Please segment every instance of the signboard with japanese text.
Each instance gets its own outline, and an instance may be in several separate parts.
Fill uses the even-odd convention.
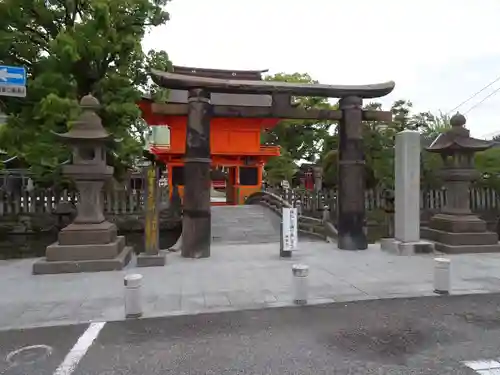
[[[282,231],[283,251],[293,251],[298,249],[298,215],[297,208],[283,208],[282,217],[282,221],[283,229]]]
[[[26,68],[19,66],[14,66],[0,65],[0,96],[22,97],[22,98],[26,97]]]
[[[159,250],[159,191],[158,187],[159,183],[159,171],[158,167],[152,165],[145,168],[145,231],[144,235],[145,241],[145,254],[158,254]]]

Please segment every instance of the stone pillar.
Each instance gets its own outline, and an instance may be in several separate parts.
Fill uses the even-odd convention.
[[[444,184],[446,188],[446,204],[441,213],[453,215],[471,215],[472,213],[470,206],[470,195],[469,191],[470,187],[470,180],[467,175],[464,177],[460,170],[455,173],[448,173],[447,180]]]
[[[323,204],[323,202],[321,198],[322,186],[322,167],[318,166],[314,166],[313,168],[312,166],[313,171],[314,183],[314,193],[315,191],[313,206],[314,211],[320,211],[324,209]]]
[[[314,184],[314,189],[316,193],[317,193],[321,192],[322,188],[322,175],[323,171],[322,167],[318,166],[314,166],[313,168]]]
[[[75,224],[96,224],[101,223],[106,220],[103,213],[102,190],[105,181],[91,180],[76,180],[75,184],[79,192],[81,198],[78,203],[77,217],[73,220]]]
[[[420,237],[420,135],[419,131],[405,130],[396,135],[395,156],[395,240],[403,242],[414,242],[419,241]]]
[[[365,220],[365,166],[362,139],[362,99],[358,97],[344,97],[339,102],[339,106],[342,113],[342,118],[339,123],[338,178],[338,248],[346,250],[363,250],[368,248],[366,234],[364,230]]]
[[[188,95],[188,111],[184,175],[183,222],[182,245],[182,256],[192,258],[204,258],[210,256],[211,233],[210,189],[211,185],[210,170],[211,166],[210,151],[210,126],[211,114],[210,93],[204,89],[190,89]]]

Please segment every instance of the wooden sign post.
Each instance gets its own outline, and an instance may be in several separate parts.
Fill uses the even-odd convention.
[[[137,264],[139,267],[158,266],[165,266],[165,254],[161,253],[159,247],[159,173],[159,168],[153,164],[145,168],[145,207],[144,218],[145,222],[144,227],[144,242],[145,252],[138,255]]]

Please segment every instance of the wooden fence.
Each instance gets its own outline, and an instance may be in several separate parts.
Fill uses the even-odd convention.
[[[78,194],[74,192],[63,191],[57,192],[50,189],[38,189],[30,191],[24,190],[18,193],[8,193],[0,189],[0,216],[4,216],[20,214],[34,214],[53,213],[61,202],[68,202],[74,204],[78,203]],[[144,208],[144,191],[141,189],[131,189],[127,190],[123,190],[103,191],[104,212],[107,214],[137,214],[142,212]],[[168,204],[168,187],[160,187],[160,202],[164,205]]]
[[[0,189],[0,216],[22,214],[53,213],[61,202],[69,202],[75,204],[79,201],[76,193],[67,191],[57,192],[50,189],[36,189],[32,191],[25,190],[18,193],[9,193]],[[302,212],[312,212],[323,211],[325,206],[337,205],[337,191],[323,191],[318,193],[297,189],[282,190],[278,189],[268,189],[270,191],[296,206],[300,205]],[[134,214],[141,213],[144,208],[144,191],[140,189],[131,189],[127,190],[103,191],[104,212],[111,214]],[[471,207],[473,211],[478,212],[500,210],[500,194],[489,188],[470,188]],[[422,210],[438,211],[444,206],[446,199],[446,192],[444,189],[421,191],[420,205]],[[385,205],[385,198],[383,190],[367,190],[365,194],[365,204],[368,211],[383,209]],[[160,187],[160,200],[163,206],[168,204],[168,187]]]
[[[300,206],[303,212],[307,212],[322,211],[325,206],[336,206],[337,202],[337,191],[323,191],[318,193],[299,189],[269,189],[269,191],[280,196],[295,206]],[[470,188],[470,197],[471,209],[475,212],[487,211],[500,209],[499,194],[494,190],[490,188]],[[446,192],[444,188],[437,190],[429,190],[421,191],[420,206],[422,210],[438,211],[446,204]],[[367,190],[365,193],[365,206],[368,211],[380,209],[384,209],[386,202],[385,195],[383,190]]]

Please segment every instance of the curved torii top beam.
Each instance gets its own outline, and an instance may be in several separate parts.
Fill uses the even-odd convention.
[[[190,67],[173,65],[173,73],[178,74],[186,75],[203,77],[220,78],[228,79],[245,80],[262,80],[262,73],[268,72],[268,70],[230,70],[202,68]]]
[[[281,94],[286,94],[296,96],[310,96],[339,98],[351,96],[356,96],[362,98],[376,98],[384,96],[393,91],[395,84],[393,81],[383,83],[367,85],[337,85],[294,83],[270,81],[241,80],[205,77],[190,75],[170,73],[152,69],[151,74],[153,81],[160,86],[165,88],[174,89],[187,90],[195,88],[203,88],[214,93],[245,94],[262,94],[266,95]]]

